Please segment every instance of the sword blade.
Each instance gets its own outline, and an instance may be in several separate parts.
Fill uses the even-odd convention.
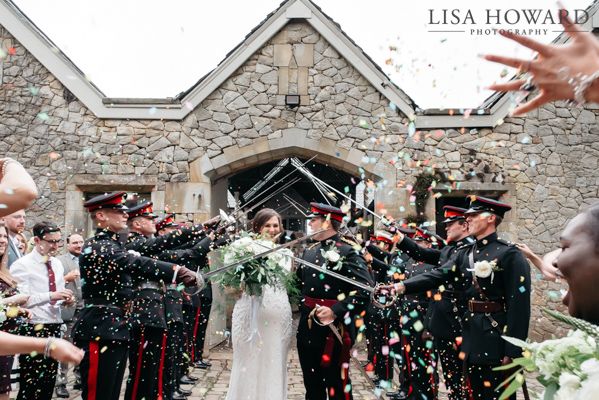
[[[320,230],[308,235],[304,236],[291,241],[279,246],[273,248],[252,256],[247,257],[243,259],[223,266],[205,273],[201,273],[198,268],[198,273],[205,279],[227,270],[232,268],[254,260],[262,258],[266,256],[279,250],[293,246],[295,244],[305,241],[318,234],[324,232],[324,230]],[[262,245],[257,242],[253,242],[260,245],[265,248],[269,247]]]
[[[387,219],[364,206],[358,203],[350,197],[346,195],[327,183],[313,175],[310,171],[305,170],[299,161],[295,158],[291,160],[291,164],[296,168],[309,179],[313,181],[313,184],[317,182],[323,185],[327,188],[336,193],[357,206],[375,217],[379,219],[386,224],[388,223]]]
[[[357,287],[365,290],[371,293],[375,293],[375,288],[371,286],[356,281],[343,275],[325,268],[325,267],[312,263],[295,256],[291,255],[285,255],[293,260],[310,268],[340,280],[353,285]],[[262,246],[266,248],[266,246],[258,243],[258,245]]]

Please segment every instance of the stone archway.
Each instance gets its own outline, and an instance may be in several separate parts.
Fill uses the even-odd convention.
[[[291,128],[283,131],[281,137],[270,139],[265,137],[256,139],[252,145],[242,147],[232,146],[224,149],[222,154],[211,158],[206,155],[191,164],[191,181],[203,183],[203,203],[212,215],[217,215],[219,208],[225,208],[227,189],[227,177],[240,171],[283,158],[295,156],[305,158],[310,158],[316,155],[316,161],[322,164],[326,164],[345,172],[356,175],[359,168],[363,168],[366,177],[375,181],[385,180],[390,187],[394,187],[397,179],[396,170],[390,165],[382,162],[363,164],[363,159],[368,155],[364,152],[354,148],[348,149],[337,147],[337,141],[325,138],[315,139],[308,136],[308,131],[296,128]],[[385,193],[379,193],[376,200],[383,203],[388,207],[394,207],[397,198],[385,198]]]

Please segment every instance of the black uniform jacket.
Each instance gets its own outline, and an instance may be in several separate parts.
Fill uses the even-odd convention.
[[[404,260],[392,253],[387,252],[372,244],[367,246],[367,250],[373,257],[371,265],[373,277],[376,284],[385,284],[399,282],[399,278],[404,272]],[[399,318],[400,306],[399,301],[387,308],[376,307],[372,302],[367,311],[369,318],[379,320],[382,322],[388,323]]]
[[[464,311],[463,307],[464,301],[464,292],[456,290],[451,283],[448,283],[440,293],[442,298],[430,302],[425,319],[425,325],[428,331],[435,337],[449,340],[453,340],[457,337],[462,335],[461,315]],[[416,261],[421,261],[428,264],[441,266],[449,260],[460,247],[474,243],[474,239],[467,237],[457,242],[446,245],[441,250],[421,247],[405,235],[402,241],[398,243],[398,247]]]
[[[430,291],[413,294],[406,294],[401,300],[401,312],[402,316],[401,321],[403,330],[409,330],[418,320],[423,324],[425,323],[425,318],[432,296]],[[407,279],[422,275],[434,270],[437,266],[409,259],[404,266],[404,273],[403,278]]]
[[[468,311],[467,303],[462,304],[465,310],[462,318],[463,324],[463,342],[462,349],[467,355],[469,362],[473,364],[495,365],[501,363],[503,356],[514,358],[522,355],[522,349],[502,340],[501,335],[515,337],[523,340],[527,339],[530,316],[530,270],[528,262],[516,247],[498,238],[495,232],[477,241],[474,245],[461,248],[443,265],[428,273],[404,281],[406,293],[415,293],[437,288],[442,285],[453,284],[456,289],[465,291],[465,300],[500,302],[505,310],[489,314]],[[473,269],[476,263],[482,261],[495,261],[497,268],[493,274],[485,278],[477,277],[480,292],[473,283]],[[473,255],[473,266],[469,260],[471,251]]]
[[[127,303],[132,300],[131,276],[140,276],[157,281],[162,280],[170,280],[173,275],[173,264],[138,255],[125,249],[122,241],[118,234],[100,228],[94,237],[87,240],[80,256],[80,267],[82,282],[82,296],[86,305],[74,329],[74,338],[78,340],[96,340],[94,339],[125,341],[129,340],[129,333],[125,318],[124,309]]]
[[[338,300],[336,304],[331,307],[336,317],[335,325],[343,324],[344,329],[348,332],[353,342],[356,335],[355,319],[368,305],[370,301],[370,293],[346,282],[319,272],[309,267],[300,264],[297,271],[303,297]],[[307,261],[338,273],[358,282],[374,287],[374,283],[369,273],[364,259],[353,247],[342,240],[336,235],[326,240],[310,243],[304,252],[302,258]],[[314,323],[310,329],[307,322],[311,310],[302,303],[300,320],[298,328],[298,339],[315,346],[323,345],[330,332],[330,327],[322,327]],[[340,269],[335,270],[337,263],[332,263],[323,257],[321,250],[326,251],[333,249],[340,255],[342,261]]]
[[[184,266],[189,269],[194,271],[207,265],[207,255],[211,248],[212,240],[207,236],[193,242],[187,246],[182,246],[175,250],[168,250],[162,253],[159,257],[164,260]],[[174,286],[169,284],[167,287],[167,292],[165,296],[165,311],[167,323],[184,323],[182,307],[185,301],[190,305],[200,306],[199,294],[189,296],[182,292],[183,286]],[[209,292],[209,297],[212,298],[212,292],[210,282],[207,282],[207,286],[199,293]],[[189,291],[194,289],[192,288],[186,290]]]

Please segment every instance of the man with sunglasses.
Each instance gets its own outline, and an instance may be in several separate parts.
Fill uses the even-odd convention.
[[[61,248],[63,243],[60,229],[55,224],[48,222],[39,222],[33,228],[35,247],[32,252],[15,261],[11,267],[11,273],[18,282],[20,292],[30,296],[26,306],[31,312],[32,317],[27,323],[22,325],[21,333],[26,336],[41,337],[60,337],[60,329],[62,322],[60,310],[62,304],[72,304],[75,300],[72,291],[65,289],[64,270],[61,263],[55,256]],[[19,356],[20,370],[20,387],[17,399],[51,399],[54,389],[58,365],[57,361],[45,357],[41,354],[25,354]]]

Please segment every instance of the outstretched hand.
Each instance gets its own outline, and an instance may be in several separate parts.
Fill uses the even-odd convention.
[[[65,340],[56,338],[58,339],[54,339],[51,345],[49,355],[56,360],[60,362],[70,363],[75,364],[79,364],[84,356],[84,351],[73,345],[69,342]]]
[[[575,99],[574,87],[568,81],[572,78],[591,75],[599,70],[599,42],[592,33],[584,31],[567,16],[567,11],[561,8],[560,15],[562,24],[566,33],[572,39],[565,45],[543,44],[527,37],[514,34],[508,31],[502,31],[501,35],[537,52],[537,56],[530,60],[493,55],[484,55],[486,60],[517,68],[520,72],[530,74],[531,82],[539,91],[537,96],[525,103],[518,106],[511,114],[516,115],[524,114],[547,103],[557,100],[571,100]],[[489,89],[503,92],[526,90],[525,86],[528,82],[525,76],[508,82],[489,85]],[[599,84],[595,83],[586,93],[586,100],[596,102],[599,98]]]
[[[185,267],[181,267],[178,271],[177,275],[177,279],[178,281],[183,283],[187,287],[196,285],[197,284],[197,280],[195,272],[194,272],[189,269]]]

